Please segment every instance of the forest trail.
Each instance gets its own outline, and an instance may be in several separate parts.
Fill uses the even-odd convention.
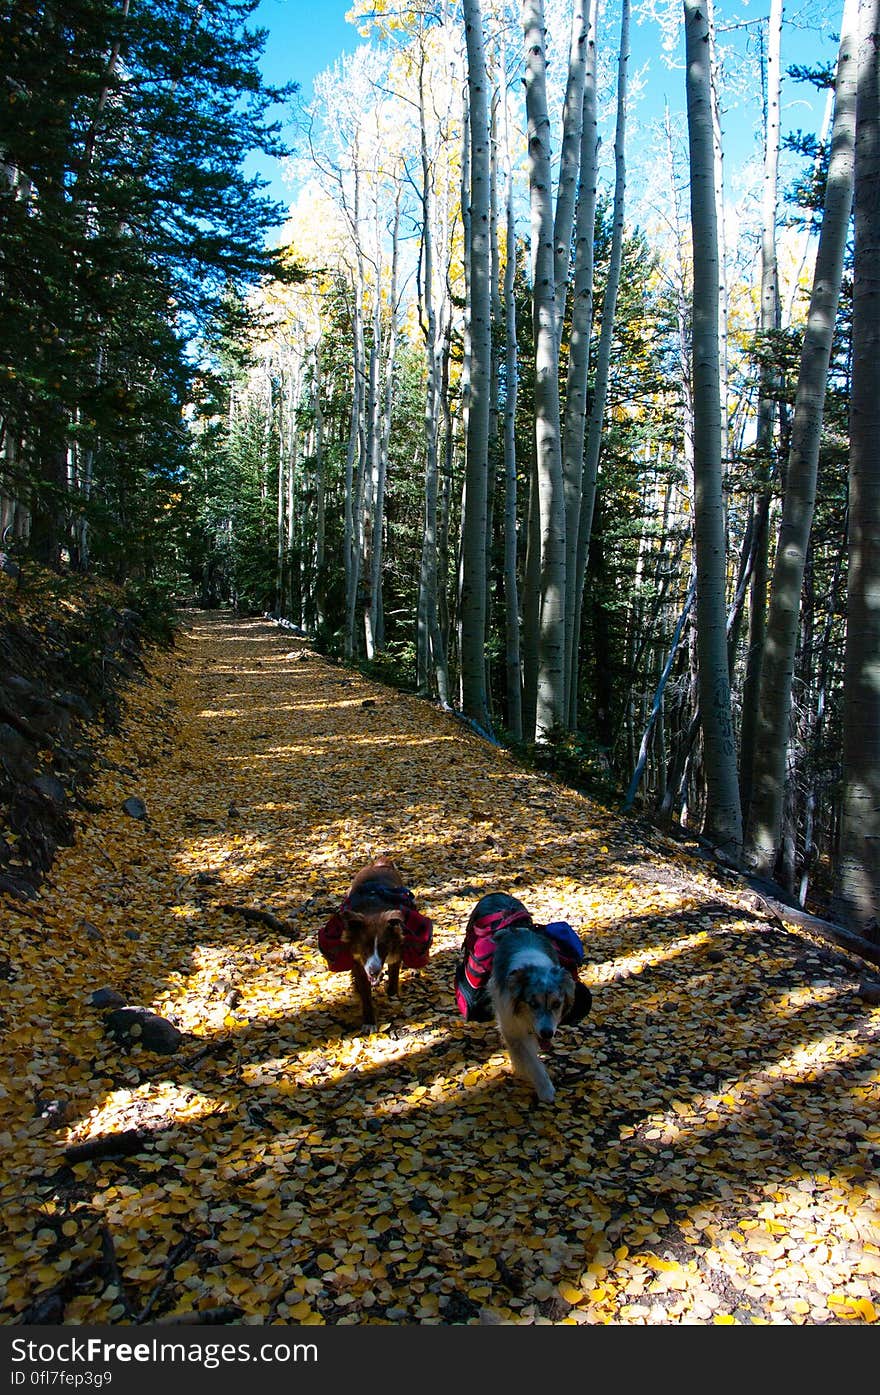
[[[61,850],[35,901],[3,901],[3,1151],[0,1203],[9,1230],[0,1250],[4,1322],[163,1322],[197,1310],[213,1321],[296,1323],[871,1323],[880,1314],[880,1010],[857,997],[859,963],[755,914],[750,898],[659,837],[633,842],[634,826],[515,762],[446,713],[326,661],[269,622],[193,613],[172,650],[151,654],[149,680],[130,691],[124,734],[103,742],[105,762],[71,847]],[[568,919],[584,938],[594,1010],[578,1028],[565,1028],[549,1063],[557,1103],[541,1107],[510,1071],[493,1024],[464,1024],[451,992],[454,961],[473,902],[493,888],[514,891],[539,920]],[[328,973],[315,937],[359,866],[388,849],[436,928],[429,968],[403,972],[398,1004],[377,993],[378,1032],[362,1033],[348,975]],[[90,997],[104,987],[169,1019],[186,1035],[175,1055],[121,1049]],[[137,1151],[67,1163],[65,1148],[122,1133]],[[290,923],[290,936],[248,921],[227,906],[263,909]],[[122,811],[128,797],[144,801],[146,820]]]

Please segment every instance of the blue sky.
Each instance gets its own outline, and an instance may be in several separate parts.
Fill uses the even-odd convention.
[[[291,80],[300,84],[300,96],[307,101],[311,96],[311,87],[314,77],[331,65],[344,52],[352,52],[362,41],[355,27],[346,22],[345,15],[352,0],[261,0],[250,21],[250,27],[259,27],[268,31],[262,63],[262,70],[267,83],[280,85]],[[290,200],[291,190],[283,181],[279,163],[261,159],[249,162],[248,171],[257,171],[270,182],[269,193],[284,203]],[[293,143],[292,131],[287,130],[288,139]]]
[[[291,80],[299,83],[303,100],[310,100],[313,77],[331,65],[344,52],[351,52],[363,41],[354,26],[346,22],[345,15],[353,0],[262,0],[250,22],[268,30],[262,68],[268,82],[279,84]],[[843,0],[794,0],[788,0],[783,41],[783,68],[792,63],[805,64],[819,58],[833,61],[837,43],[830,36],[838,21]],[[659,35],[655,25],[634,22],[644,7],[635,0],[631,38],[633,71],[650,61],[651,69],[644,95],[636,108],[642,121],[661,115],[665,97],[674,111],[684,107],[684,72],[666,68],[659,59]],[[818,129],[825,97],[804,84],[785,83],[783,93],[783,130]],[[760,110],[756,105],[750,115],[744,107],[725,121],[725,158],[729,169],[746,158],[753,147],[755,123]],[[737,20],[752,24],[742,30],[743,42],[754,42],[755,22],[769,10],[769,0],[716,0],[716,17],[720,26]],[[285,204],[293,195],[277,162],[261,161],[248,164],[270,182],[269,193]],[[600,28],[600,42],[610,54],[616,47],[618,32],[617,5],[612,3]],[[812,11],[810,24],[800,17],[806,11]],[[294,131],[288,127],[287,135],[293,144]]]
[[[268,81],[278,83],[290,80],[299,82],[308,97],[313,76],[327,67],[344,51],[352,51],[361,41],[355,27],[346,23],[344,16],[350,6],[349,0],[261,0],[250,23],[269,31],[262,68]]]

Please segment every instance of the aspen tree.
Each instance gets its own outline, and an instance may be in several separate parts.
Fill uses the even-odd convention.
[[[720,385],[719,380],[719,263],[714,174],[709,28],[705,5],[699,0],[684,0],[687,108],[690,163],[690,195],[694,274],[692,317],[692,357],[694,429],[694,523],[697,584],[696,608],[700,708],[707,793],[702,831],[733,860],[738,862],[743,843],[727,654],[725,593],[726,577],[726,542],[722,482]]]
[[[566,717],[565,684],[565,513],[562,471],[553,222],[549,125],[546,92],[545,34],[542,0],[524,0],[522,11],[525,42],[532,267],[532,301],[535,344],[535,373],[534,406],[541,544],[540,601],[535,739],[543,741],[564,727]]]
[[[463,0],[467,57],[470,176],[469,219],[470,388],[466,440],[464,511],[462,530],[462,577],[460,609],[462,706],[465,714],[484,732],[491,730],[485,674],[486,588],[486,529],[491,348],[490,339],[490,280],[489,195],[490,173],[488,94],[481,0]]]
[[[846,922],[855,930],[878,940],[880,914],[880,62],[878,58],[879,0],[860,0],[855,152],[855,255],[853,313],[853,355],[850,430],[847,628],[843,715],[843,808],[838,892]]]
[[[856,0],[846,0],[837,69],[835,106],[823,220],[818,245],[808,319],[801,356],[786,476],[786,489],[771,585],[759,694],[755,757],[746,841],[746,861],[764,876],[773,876],[780,846],[790,721],[792,681],[800,611],[800,599],[815,503],[821,429],[834,323],[841,284],[846,237],[852,210],[856,88]]]

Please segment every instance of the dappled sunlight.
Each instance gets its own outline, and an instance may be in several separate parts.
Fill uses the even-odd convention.
[[[855,996],[857,968],[839,954],[771,925],[673,844],[633,845],[631,831],[595,804],[523,768],[434,707],[346,672],[350,702],[334,702],[341,672],[313,656],[282,679],[275,658],[289,640],[261,622],[197,626],[171,656],[153,660],[178,702],[175,751],[159,765],[150,754],[168,722],[163,681],[140,688],[94,792],[100,813],[81,817],[76,845],[63,850],[37,899],[8,908],[11,930],[34,956],[8,981],[7,1091],[0,1104],[15,1166],[0,1173],[12,1248],[0,1252],[10,1313],[18,1315],[65,1283],[65,1322],[125,1322],[151,1302],[156,1318],[232,1307],[244,1321],[331,1323],[346,1321],[623,1323],[874,1322],[880,1302],[878,1013]],[[577,1028],[563,1027],[546,1063],[558,1091],[554,1107],[536,1106],[530,1087],[513,1075],[494,1024],[464,1023],[454,1006],[452,975],[468,914],[479,896],[499,887],[521,897],[538,920],[567,919],[583,937],[594,1011]],[[435,931],[429,967],[401,973],[399,1000],[377,989],[377,1031],[363,1031],[349,974],[329,972],[316,937],[364,860],[392,850]],[[174,1023],[184,1038],[167,1057],[114,1041],[90,995],[104,985]],[[65,1164],[67,1146],[134,1136],[129,1152]],[[110,1234],[123,1288],[117,1293],[100,1268]],[[120,805],[133,792],[145,800],[147,820],[127,819]]]
[[[830,982],[825,984],[800,985],[791,991],[785,992],[779,995],[773,1005],[774,1015],[784,1017],[797,1015],[804,1006],[826,1002],[831,1006],[844,990],[843,984]]]
[[[827,1068],[837,1068],[842,1064],[854,1062],[865,1057],[864,1045],[859,1041],[842,1037],[839,1031],[828,1033],[825,1037],[802,1044],[788,1056],[768,1067],[767,1073],[770,1078],[793,1079],[805,1082],[819,1081]],[[880,1073],[874,1078],[880,1082]]]
[[[707,944],[708,935],[703,932],[695,935],[687,936],[661,947],[643,949],[631,955],[603,962],[591,961],[589,970],[591,979],[597,983],[622,978],[643,971],[646,965],[655,965],[672,959],[686,951]]]
[[[79,1142],[102,1136],[108,1132],[134,1126],[148,1131],[154,1128],[167,1127],[169,1114],[173,1115],[174,1123],[182,1125],[197,1125],[208,1116],[221,1115],[228,1113],[229,1106],[195,1090],[181,1091],[168,1081],[160,1080],[139,1085],[131,1089],[117,1089],[108,1094],[101,1104],[89,1112],[76,1131],[72,1132],[70,1141]]]

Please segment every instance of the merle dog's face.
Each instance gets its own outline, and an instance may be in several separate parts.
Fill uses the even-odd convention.
[[[391,909],[364,914],[348,912],[344,916],[345,924],[344,940],[348,945],[354,958],[362,965],[370,983],[374,986],[380,981],[386,965],[400,961],[402,952],[404,924],[399,911]]]
[[[574,998],[574,985],[570,973],[554,965],[544,970],[528,966],[514,972],[511,976],[515,988],[517,1004],[516,1010],[527,1015],[532,1029],[541,1046],[550,1046],[564,1012],[571,1007]]]

